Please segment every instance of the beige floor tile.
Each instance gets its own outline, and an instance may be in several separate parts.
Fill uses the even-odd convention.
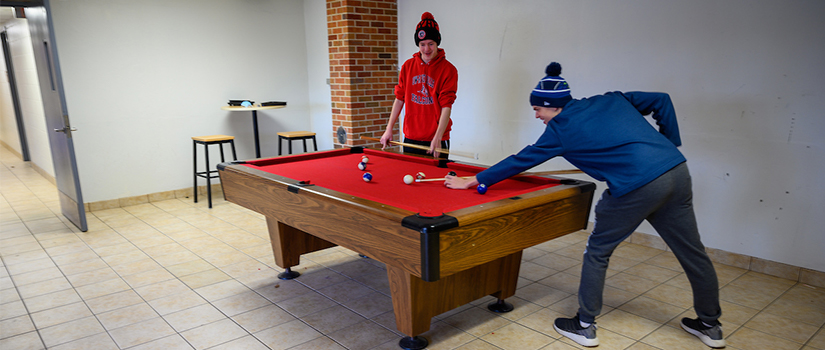
[[[0,349],[30,350],[37,350],[46,349],[37,332],[30,332],[3,339],[0,339]]]
[[[480,339],[477,339],[470,342],[460,346],[454,349],[461,350],[499,350],[500,348],[485,341]],[[545,350],[572,350],[576,348],[559,342],[555,342],[542,349]],[[566,348],[560,348],[553,344],[561,344]]]
[[[288,322],[263,330],[254,334],[254,336],[266,345],[275,350],[288,349],[296,345],[305,343],[322,336],[320,333],[298,320]]]
[[[161,265],[156,262],[152,259],[147,258],[119,265],[112,266],[112,269],[122,276],[126,276],[161,268]]]
[[[727,345],[741,349],[760,349],[783,350],[798,349],[803,345],[798,343],[744,327],[739,329],[732,334],[726,337]]]
[[[208,270],[181,277],[180,276],[180,280],[193,289],[197,289],[206,286],[229,280],[232,278],[216,268],[213,268]]]
[[[126,348],[142,344],[162,338],[176,333],[161,317],[157,317],[129,325],[109,331],[109,333],[120,348]]]
[[[263,271],[272,271],[268,266],[253,259],[246,259],[242,261],[234,264],[224,266],[219,268],[230,276],[235,278],[243,276],[254,273],[260,273]],[[302,283],[307,283],[303,278],[307,276],[302,276]]]
[[[368,349],[398,338],[397,335],[371,321],[364,321],[329,334],[328,336],[345,347],[351,349]]]
[[[102,296],[119,292],[130,289],[128,284],[120,278],[116,278],[101,282],[92,284],[91,284],[76,288],[76,290],[83,299],[90,299]]]
[[[88,316],[92,316],[92,313],[83,301],[38,312],[32,313],[31,316],[34,323],[39,329],[48,327],[83,318]]]
[[[101,259],[97,258],[98,259],[92,259],[73,264],[68,264],[60,266],[60,268],[66,276],[82,273],[105,268],[109,266]]]
[[[18,287],[17,290],[23,299],[51,293],[72,288],[72,286],[65,277],[61,277],[49,280]]]
[[[175,279],[175,276],[170,273],[164,269],[160,268],[121,277],[133,288],[138,288],[144,286],[153,284],[165,281]]]
[[[99,314],[97,316],[102,325],[109,331],[136,323],[155,318],[159,316],[147,303],[140,303],[134,305]]]
[[[566,273],[556,273],[556,274],[541,280],[537,282],[571,294],[576,294],[578,290],[580,279],[579,277]]]
[[[99,333],[94,335],[79,339],[73,341],[49,348],[51,350],[85,350],[89,349],[100,350],[117,350],[121,349],[117,345],[107,333]]]
[[[0,323],[0,339],[3,339],[29,332],[34,331],[35,327],[29,315],[22,315],[20,316],[4,319]]]
[[[190,290],[184,283],[176,279],[172,279],[156,283],[135,288],[135,291],[145,300],[149,301]]]
[[[691,292],[675,287],[667,285],[660,285],[643,294],[646,297],[680,307],[688,308],[693,306],[693,300]]]
[[[209,350],[234,350],[238,349],[249,350],[268,350],[269,348],[260,341],[251,335],[248,335],[241,338],[233,340],[211,348]],[[305,349],[319,350],[328,349],[332,349],[334,348],[324,347],[320,344],[313,344],[312,347]],[[325,339],[334,344],[336,344],[327,338],[318,338],[321,339]],[[290,350],[298,350],[299,348],[294,347]],[[339,346],[339,349],[344,349]]]
[[[158,339],[130,348],[129,350],[154,350],[158,349],[167,350],[190,350],[194,348],[182,337],[178,334],[168,336]]]
[[[728,285],[720,288],[720,299],[744,306],[757,309],[761,309],[769,305],[776,297],[761,293],[757,290],[753,290],[734,285]]]
[[[177,332],[181,332],[221,320],[227,317],[223,314],[211,304],[202,304],[197,306],[190,308],[165,315],[163,317]]]
[[[29,313],[37,312],[82,301],[79,295],[72,289],[66,289],[64,290],[39,296],[28,298],[24,302]]]
[[[226,319],[204,325],[181,333],[184,338],[197,349],[204,349],[225,343],[248,335],[248,333],[229,319]]]
[[[323,310],[327,309],[335,305],[333,301],[326,297],[313,291],[276,303],[276,304],[284,310],[297,317],[301,317]]]
[[[50,258],[45,258],[32,261],[14,265],[7,265],[8,273],[13,276],[17,277],[17,275],[28,273],[34,271],[40,271],[44,269],[50,268],[54,268],[56,266]]]
[[[233,320],[250,333],[254,333],[288,322],[296,320],[297,319],[274,304],[253,310],[232,317]]]
[[[743,326],[760,332],[769,334],[802,344],[806,343],[820,328],[802,322],[771,314],[763,311]]]
[[[215,301],[229,297],[238,294],[250,291],[250,289],[241,283],[233,279],[230,279],[208,285],[198,288],[193,289],[205,299],[209,301]]]
[[[782,316],[819,327],[825,324],[825,305],[818,305],[802,300],[793,300],[786,298],[782,298],[777,300],[762,310],[775,315]]]
[[[518,324],[510,324],[481,337],[482,340],[497,346],[503,349],[539,349],[555,340],[551,337]]]
[[[678,350],[707,350],[708,348],[697,338],[681,329],[674,328],[669,326],[663,326],[641,340],[644,343],[653,346],[659,349]],[[601,334],[598,335],[601,339]]]
[[[481,337],[487,334],[505,326],[512,322],[491,312],[477,308],[472,308],[455,315],[444,319],[445,323],[462,330],[477,337]]]
[[[640,277],[660,283],[662,283],[678,275],[679,272],[668,269],[647,263],[641,263],[625,270],[624,273],[625,273]]]
[[[51,327],[40,329],[40,334],[46,346],[50,348],[55,346],[91,336],[105,331],[95,317],[88,317],[56,325]]]
[[[685,311],[685,308],[676,306],[660,301],[643,296],[640,296],[620,306],[619,309],[623,311],[655,321],[662,324],[666,323],[672,319]]]
[[[539,283],[534,283],[517,290],[516,292],[516,296],[541,306],[548,306],[570,296],[570,293],[565,292]]]
[[[324,334],[329,334],[338,330],[348,327],[366,320],[363,316],[359,315],[340,305],[337,305],[332,307],[301,318],[305,322],[317,330]]]
[[[91,310],[96,314],[99,314],[113,310],[142,303],[144,302],[137,293],[132,290],[125,290],[123,291],[91,299],[86,299],[86,303]]]
[[[616,333],[635,340],[639,340],[651,333],[662,325],[657,322],[619,310],[614,310],[601,316],[598,322],[601,330],[609,330]]]
[[[251,290],[233,295],[226,298],[215,301],[211,303],[226,315],[231,317],[245,312],[263,307],[269,305],[273,304],[268,300]]]
[[[108,267],[103,268],[89,271],[71,275],[68,275],[67,278],[72,285],[76,288],[113,279],[120,278],[120,276],[112,269]],[[89,261],[95,261],[94,259]]]
[[[198,258],[199,259],[188,261],[183,263],[167,266],[166,269],[177,277],[181,277],[201,272],[216,268],[206,261],[202,259]]]
[[[190,290],[179,293],[170,295],[148,301],[149,303],[160,315],[165,315],[186,309],[206,303],[206,301],[196,293]]]
[[[738,286],[746,289],[758,291],[761,293],[776,297],[787,291],[795,283],[792,281],[755,272],[749,272],[729,283],[732,285]]]
[[[56,278],[63,277],[62,272],[55,266],[24,273],[16,275],[12,275],[12,278],[16,286],[22,286],[35,283],[53,279]]]

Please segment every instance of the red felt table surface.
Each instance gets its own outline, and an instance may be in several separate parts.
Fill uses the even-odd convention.
[[[415,176],[417,172],[424,172],[428,178],[442,178],[450,171],[455,171],[458,176],[473,176],[485,168],[453,163],[448,163],[447,168],[440,168],[434,160],[367,149],[362,153],[350,153],[347,149],[266,159],[248,162],[244,165],[264,171],[358,197],[412,211],[424,216],[436,216],[455,210],[515,196],[553,186],[558,185],[558,180],[536,177],[521,177],[508,179],[491,186],[485,195],[477,193],[475,188],[467,190],[457,190],[445,188],[443,181],[425,182],[414,182],[408,185],[403,182],[404,175]],[[366,170],[362,171],[357,167],[363,156],[369,157]],[[362,177],[367,171],[373,175],[372,181],[366,183]]]

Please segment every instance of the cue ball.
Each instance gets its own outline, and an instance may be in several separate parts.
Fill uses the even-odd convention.
[[[367,172],[368,173],[364,173],[362,177],[365,182],[369,182],[371,181],[373,177],[371,173]]]
[[[452,171],[451,171],[447,174],[451,176],[456,176],[457,174],[456,172]]]
[[[368,163],[369,159],[367,156],[363,156],[361,160],[362,163]]]
[[[479,194],[485,194],[487,191],[487,186],[484,184],[480,184],[477,186],[477,190]]]
[[[425,179],[426,177],[426,176],[423,172],[419,172],[416,174],[416,178],[419,179]]]
[[[409,175],[405,175],[403,179],[404,183],[410,185],[414,180],[413,176],[408,174]]]
[[[358,164],[358,168],[361,170],[365,170],[366,168],[366,164],[365,162],[361,162]]]

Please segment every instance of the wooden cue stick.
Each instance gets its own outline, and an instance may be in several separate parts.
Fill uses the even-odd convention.
[[[430,179],[424,178],[426,179],[416,179],[415,182],[421,182],[438,181],[443,181],[447,179],[445,178],[436,178]],[[465,179],[473,177],[474,176],[462,176],[464,177],[459,177]]]
[[[462,152],[444,149],[440,148],[437,148],[434,150],[440,153],[452,154],[458,156],[474,159],[478,159],[476,155],[468,152]],[[396,145],[413,148],[424,150],[429,150],[429,146],[423,146],[419,145],[400,142],[391,140],[389,143]],[[380,139],[365,136],[361,136],[361,139],[380,142]]]

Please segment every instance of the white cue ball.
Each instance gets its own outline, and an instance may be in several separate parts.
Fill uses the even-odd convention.
[[[413,176],[408,174],[409,175],[405,175],[403,179],[404,183],[410,185],[414,180]]]

